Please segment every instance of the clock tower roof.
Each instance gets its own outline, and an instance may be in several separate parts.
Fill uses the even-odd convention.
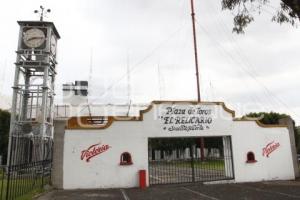
[[[51,26],[54,32],[58,39],[60,39],[60,36],[53,22],[41,21],[17,21],[19,25],[28,26]]]

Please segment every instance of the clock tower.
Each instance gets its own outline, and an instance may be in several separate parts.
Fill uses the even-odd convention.
[[[18,47],[16,52],[17,56],[15,67],[15,75],[13,89],[13,96],[11,114],[11,119],[8,158],[8,162],[9,166],[16,164],[35,162],[50,159],[52,146],[53,128],[53,117],[54,87],[57,63],[56,59],[57,51],[57,40],[61,38],[53,22],[42,21],[42,17],[40,21],[17,21],[20,27]]]

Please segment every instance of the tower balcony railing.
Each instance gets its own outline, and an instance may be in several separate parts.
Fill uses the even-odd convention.
[[[144,104],[143,105],[139,105],[117,104],[95,104],[91,105],[87,103],[83,103],[85,104],[74,105],[70,104],[65,104],[55,105],[54,110],[54,118],[68,118],[72,117],[91,116],[111,116],[120,117],[125,116],[123,117],[134,116],[139,116],[140,114],[140,110],[144,110],[149,106]]]

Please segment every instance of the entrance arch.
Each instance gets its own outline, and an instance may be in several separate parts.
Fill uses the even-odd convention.
[[[233,163],[232,159],[231,138],[227,135],[222,137],[205,137],[205,158],[201,160],[200,145],[200,137],[189,137],[167,138],[149,138],[148,142],[149,162],[149,185],[162,184],[184,183],[199,182],[203,182],[234,179]]]

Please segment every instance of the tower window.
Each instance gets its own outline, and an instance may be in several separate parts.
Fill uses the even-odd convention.
[[[130,153],[126,152],[125,152],[121,154],[120,161],[120,165],[132,165],[133,163],[132,162],[132,158]]]

